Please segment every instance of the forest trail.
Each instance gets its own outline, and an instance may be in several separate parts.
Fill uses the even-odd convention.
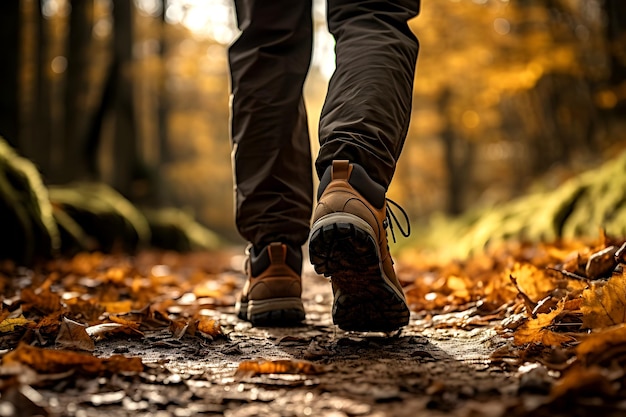
[[[136,257],[87,254],[48,263],[46,273],[17,268],[1,264],[0,283],[8,295],[20,287],[14,296],[4,298],[0,334],[2,364],[0,368],[0,410],[3,416],[39,415],[50,416],[181,416],[204,415],[245,416],[548,416],[622,415],[626,410],[619,387],[622,381],[620,346],[599,354],[602,361],[575,351],[581,358],[567,357],[571,340],[562,347],[525,343],[515,349],[511,329],[525,329],[534,319],[525,318],[519,298],[490,312],[486,299],[461,304],[449,294],[450,306],[412,314],[410,325],[393,334],[344,332],[333,325],[330,314],[332,295],[328,281],[305,266],[303,281],[307,320],[302,326],[291,328],[255,328],[237,318],[233,305],[245,278],[240,269],[242,259],[240,248],[202,254],[140,253]],[[571,333],[552,332],[559,325],[551,321],[540,328],[540,334],[564,337]],[[417,267],[400,260],[397,265],[401,277]],[[422,281],[405,287],[413,301]],[[150,299],[149,307],[137,309],[145,300]],[[432,291],[442,294],[443,289],[433,284]],[[583,359],[590,369],[575,365]]]

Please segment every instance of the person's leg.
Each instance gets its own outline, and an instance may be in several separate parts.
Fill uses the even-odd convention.
[[[336,70],[331,80],[320,120],[320,152],[316,162],[316,168],[320,179],[333,160],[346,159],[361,164],[376,182],[387,188],[392,178],[407,132],[410,119],[414,75],[418,51],[418,42],[406,22],[419,13],[419,0],[386,1],[370,0],[328,0],[328,27],[336,40]]]
[[[387,242],[387,229],[390,221],[385,194],[391,180],[407,133],[411,109],[413,80],[419,44],[406,23],[419,12],[419,1],[328,0],[328,24],[336,40],[337,68],[331,80],[320,122],[320,151],[316,164],[320,184],[309,244],[310,258],[317,272],[331,277],[334,292],[333,317],[334,323],[345,330],[374,331],[388,331],[397,329],[409,323],[409,311],[402,288],[395,274]]]
[[[286,0],[235,0],[238,24],[243,33],[229,49],[229,58],[232,87],[232,107],[231,134],[233,147],[232,154],[236,195],[236,225],[241,235],[250,242],[247,266],[248,280],[237,304],[238,316],[256,325],[285,325],[305,319],[301,297],[302,244],[306,241],[309,231],[312,206],[312,164],[307,120],[302,91],[310,63],[312,47],[312,23],[311,0],[298,1]]]
[[[311,155],[307,119],[302,93],[303,86],[310,63],[312,47],[312,23],[311,0],[298,1],[286,0],[235,0],[239,28],[243,31],[240,36],[229,49],[229,58],[232,87],[232,110],[231,131],[233,146],[232,154],[236,192],[236,224],[241,235],[259,250],[275,240],[298,247],[305,243],[309,231],[313,192]]]

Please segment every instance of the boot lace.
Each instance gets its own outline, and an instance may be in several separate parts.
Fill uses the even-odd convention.
[[[397,228],[404,237],[408,237],[411,231],[410,228],[410,223],[408,215],[404,209],[398,204],[394,201],[386,197],[387,204],[386,215],[386,219],[384,220],[383,225],[386,229],[388,226],[392,236],[394,244],[396,241],[393,223],[395,223]],[[392,211],[391,206],[393,206],[399,210],[404,218],[404,222],[406,226],[406,231],[403,227],[399,221],[395,213]]]

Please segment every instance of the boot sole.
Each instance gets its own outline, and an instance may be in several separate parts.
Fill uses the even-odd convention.
[[[352,331],[378,331],[387,332],[396,330],[408,324],[410,313],[403,294],[384,273],[379,248],[370,225],[359,217],[346,213],[335,213],[324,216],[313,225],[309,242],[309,252],[311,261],[317,273],[331,278],[335,293],[335,298],[332,313],[334,323],[343,330]]]
[[[253,326],[268,327],[282,327],[295,325],[301,323],[305,318],[305,312],[303,304],[300,298],[280,298],[261,300],[251,300],[246,303],[241,303],[237,304],[236,308],[240,319],[251,322]]]

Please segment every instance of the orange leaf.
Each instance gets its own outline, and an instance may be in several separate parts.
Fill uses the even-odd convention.
[[[29,311],[34,310],[39,311],[45,314],[49,314],[62,309],[61,301],[61,297],[47,289],[40,291],[35,291],[30,288],[25,288],[21,293],[20,297],[24,304],[22,308],[25,311]]]
[[[514,277],[520,290],[535,303],[536,303],[552,292],[556,287],[556,283],[554,279],[546,274],[543,270],[537,268],[531,264],[525,263],[524,264],[516,263],[510,272],[510,275]]]
[[[182,319],[174,320],[170,323],[169,328],[170,332],[172,333],[175,338],[179,339],[183,337],[188,332],[192,337],[195,333],[195,328],[190,329],[190,324],[188,320]]]
[[[82,318],[90,323],[94,323],[98,321],[99,317],[104,313],[105,309],[104,307],[92,299],[86,300],[79,298],[72,298],[65,301],[71,313],[73,318]]]
[[[626,351],[626,324],[621,324],[611,328],[594,331],[586,337],[576,348],[576,355],[579,361],[586,365],[596,362],[601,359],[606,359],[612,356],[622,356]]]
[[[96,373],[102,370],[101,360],[93,356],[87,354],[70,351],[65,351],[45,349],[32,346],[22,343],[14,350],[6,354],[3,358],[3,364],[21,363],[27,365],[37,371],[43,373],[58,373],[73,369],[83,370],[87,373]]]
[[[88,354],[71,351],[45,349],[36,347],[21,343],[16,349],[6,354],[2,360],[2,364],[24,364],[41,373],[58,373],[70,370],[74,370],[85,374],[94,375],[100,374],[104,372],[112,373],[125,372],[140,372],[144,369],[140,358],[126,358],[122,356],[113,356],[107,359],[101,359]]]
[[[565,343],[571,342],[575,340],[572,336],[552,331],[547,327],[553,325],[555,319],[563,312],[564,303],[560,301],[556,308],[548,313],[544,314],[537,314],[537,318],[528,320],[514,332],[514,341],[516,345],[522,345],[532,343],[542,344],[548,346],[560,346]]]
[[[619,275],[615,275],[605,282],[597,283],[592,283],[591,286],[582,292],[583,302],[581,309],[583,316],[583,327],[593,329],[607,327],[622,323],[626,323],[626,274],[623,273]]]
[[[240,363],[234,377],[240,378],[246,376],[253,376],[261,374],[302,374],[307,375],[318,374],[322,372],[322,368],[320,366],[308,361],[287,359],[279,360],[272,360],[270,361],[262,359],[257,360],[245,361]]]
[[[130,320],[114,315],[110,315],[108,319],[116,323],[121,324],[127,327],[135,329],[139,329],[140,325],[141,324],[131,320]]]
[[[197,330],[202,333],[212,337],[218,336],[222,334],[222,330],[219,324],[216,320],[210,319],[206,317],[202,317],[198,322],[197,326]]]
[[[615,389],[608,376],[608,370],[595,366],[589,368],[581,367],[576,367],[568,371],[553,387],[551,391],[551,397],[555,398],[570,397],[577,400],[581,395],[593,396],[595,395],[604,398],[615,395]]]
[[[129,313],[132,309],[132,300],[122,300],[124,301],[104,302],[99,303],[105,308],[108,313],[115,314]]]

